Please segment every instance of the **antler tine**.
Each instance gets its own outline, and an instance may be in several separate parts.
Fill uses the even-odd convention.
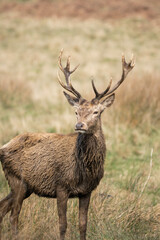
[[[98,100],[105,96],[107,92],[108,92],[110,88],[112,83],[112,79],[110,79],[110,81],[107,87],[102,93],[98,93],[98,92],[95,86],[94,81],[93,79],[92,81],[92,85],[95,95],[96,95],[94,99],[98,99]]]
[[[128,64],[126,61],[124,55],[122,55],[122,74],[121,78],[114,87],[110,90],[111,85],[112,81],[112,78],[107,88],[104,92],[100,93],[98,93],[94,84],[94,82],[92,79],[92,86],[96,96],[93,100],[97,99],[99,100],[105,96],[107,96],[114,92],[121,84],[125,79],[128,73],[132,70],[135,65],[134,56],[133,58],[133,55],[131,59]]]
[[[70,79],[70,75],[77,69],[79,65],[78,65],[72,70],[70,70],[70,55],[67,59],[66,67],[63,67],[62,62],[62,58],[63,50],[61,50],[59,57],[59,62],[58,60],[59,67],[64,74],[66,82],[67,85],[64,84],[61,80],[59,74],[58,75],[58,79],[61,86],[65,89],[73,94],[79,99],[81,98],[81,97],[80,93],[76,90],[74,88],[71,83]]]
[[[57,73],[58,80],[61,86],[65,89],[69,91],[70,91],[68,87],[61,81],[58,70]]]
[[[99,94],[95,86],[93,78],[92,80],[91,83],[92,81],[92,86],[95,94],[97,99],[99,95]]]

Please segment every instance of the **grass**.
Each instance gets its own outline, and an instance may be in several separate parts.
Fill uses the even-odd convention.
[[[127,60],[133,51],[136,59],[136,66],[125,82],[117,92],[115,104],[103,114],[103,126],[108,150],[105,165],[105,175],[100,185],[93,194],[89,212],[88,239],[99,240],[143,240],[160,239],[159,225],[160,221],[160,183],[159,176],[160,168],[159,163],[160,151],[160,129],[159,121],[160,97],[159,70],[160,54],[158,46],[160,40],[159,27],[143,19],[125,19],[118,22],[102,22],[94,20],[79,21],[75,20],[47,18],[43,19],[34,19],[20,16],[14,13],[5,13],[0,16],[1,41],[0,48],[0,139],[1,145],[5,143],[18,134],[25,132],[51,132],[68,133],[74,130],[75,117],[72,110],[63,95],[62,90],[57,81],[57,59],[62,46],[65,50],[64,55],[72,54],[72,67],[80,62],[80,66],[73,77],[74,85],[87,98],[93,97],[90,80],[91,76],[95,77],[95,82],[98,89],[104,89],[110,76],[114,79],[120,78],[121,70],[121,53],[125,52]],[[25,200],[20,217],[20,233],[21,239],[33,240],[40,239],[58,239],[58,224],[56,200],[40,198],[34,195]],[[68,206],[68,226],[67,239],[78,239],[78,200],[70,200]],[[1,168],[0,171],[0,197],[3,197],[10,191]],[[8,215],[3,221],[3,239],[12,239]],[[153,165],[150,169],[151,153],[153,148]],[[151,175],[148,182],[147,180],[151,169]]]

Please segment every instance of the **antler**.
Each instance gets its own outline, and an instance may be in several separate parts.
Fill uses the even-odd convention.
[[[78,67],[80,65],[78,65],[72,70],[70,70],[70,55],[67,59],[66,67],[63,67],[62,64],[62,58],[63,50],[61,50],[59,57],[59,62],[58,60],[59,66],[59,67],[64,74],[66,82],[67,85],[64,84],[61,80],[59,74],[58,75],[58,79],[61,86],[65,89],[70,92],[74,95],[79,99],[82,98],[80,93],[76,90],[74,88],[71,83],[70,76]]]
[[[95,95],[96,95],[94,99],[92,100],[99,100],[105,96],[107,96],[114,92],[121,84],[123,82],[127,75],[133,68],[135,64],[134,61],[134,60],[133,56],[128,64],[125,60],[125,58],[123,54],[122,56],[122,74],[121,78],[114,87],[110,90],[111,85],[112,81],[112,79],[111,79],[109,84],[105,91],[101,93],[98,93],[98,92],[94,84],[94,82],[92,79],[92,85]]]

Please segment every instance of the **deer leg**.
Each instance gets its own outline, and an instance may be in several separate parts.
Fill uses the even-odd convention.
[[[15,237],[18,233],[18,219],[19,215],[22,205],[23,199],[20,200],[19,198],[18,200],[16,199],[13,204],[13,206],[11,212],[10,220],[12,231]]]
[[[12,184],[10,180],[10,184],[13,194],[13,201],[11,211],[10,221],[11,223],[11,227],[14,235],[16,236],[18,232],[18,219],[20,211],[22,206],[23,200],[29,196],[30,196],[27,191],[27,187],[23,180],[20,180],[15,177],[13,178],[12,179]]]
[[[59,219],[59,226],[60,236],[60,240],[64,240],[65,238],[65,236],[67,228],[67,216],[66,218],[67,206],[68,194],[66,193],[67,192],[61,189],[57,189],[57,204]]]
[[[0,201],[0,240],[1,238],[1,226],[3,218],[11,209],[13,200],[12,191],[10,194]]]
[[[80,240],[86,240],[86,236],[87,224],[87,220],[88,210],[90,199],[91,194],[89,192],[89,194],[79,197],[79,224],[80,236]]]

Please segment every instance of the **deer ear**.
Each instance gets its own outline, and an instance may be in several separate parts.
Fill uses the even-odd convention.
[[[106,107],[110,107],[113,103],[115,98],[115,94],[113,92],[113,94],[106,98],[101,102],[102,107],[103,105],[103,111]]]
[[[74,106],[78,106],[79,104],[79,99],[76,98],[71,96],[65,92],[63,92],[68,101],[70,105]]]

